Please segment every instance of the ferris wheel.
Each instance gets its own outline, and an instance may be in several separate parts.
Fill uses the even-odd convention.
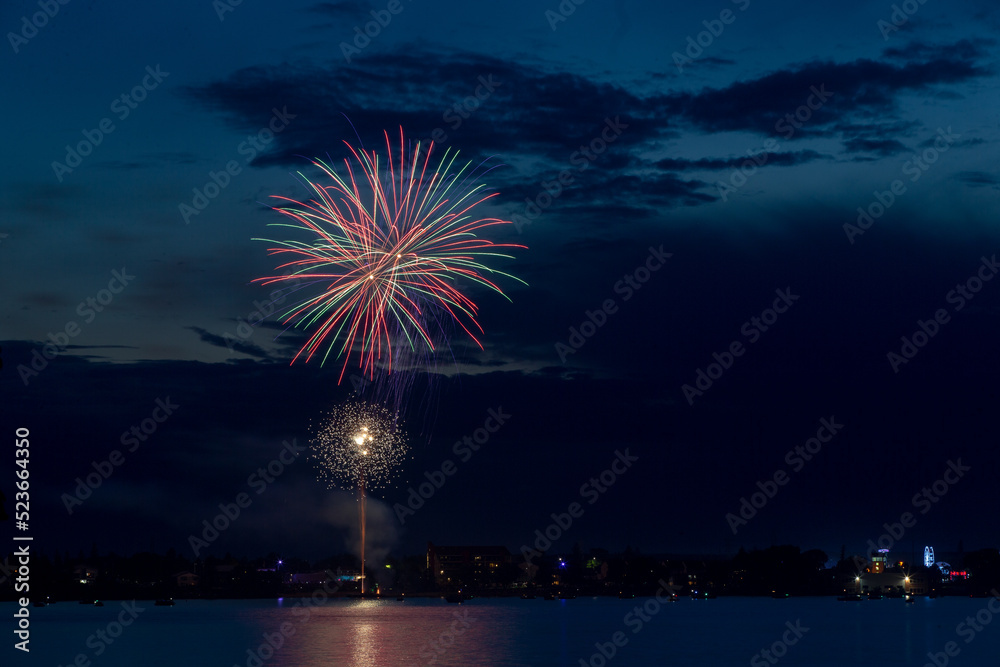
[[[935,561],[934,556],[934,552],[933,547],[929,546],[925,546],[924,553],[924,565],[929,568],[933,566]]]

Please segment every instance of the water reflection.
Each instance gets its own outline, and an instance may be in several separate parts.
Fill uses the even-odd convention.
[[[89,636],[115,619],[116,608],[64,603],[32,610],[32,626],[41,642],[32,644],[32,664],[72,664],[78,656],[91,659],[94,667],[129,665],[148,667],[203,666],[272,667],[384,667],[432,665],[476,667],[576,667],[600,662],[616,632],[625,634],[607,667],[649,667],[653,665],[697,665],[701,667],[744,665],[781,638],[790,622],[810,628],[804,638],[789,649],[780,666],[830,667],[923,664],[928,653],[940,653],[948,642],[960,642],[962,665],[995,665],[1000,651],[1000,634],[991,627],[966,644],[955,625],[983,610],[982,600],[952,598],[920,601],[910,606],[894,600],[846,604],[827,598],[682,600],[651,614],[640,630],[627,620],[642,600],[604,598],[557,601],[481,598],[458,606],[439,599],[405,600],[334,600],[286,598],[281,601],[247,600],[221,601],[179,601],[176,607],[147,606],[138,620],[98,657],[87,644]],[[0,603],[0,613],[12,614],[16,603]]]
[[[471,667],[512,663],[509,655],[515,630],[517,610],[490,608],[488,613],[479,613],[473,604],[448,604],[438,600],[396,602],[385,600],[335,600],[324,605],[311,608],[307,617],[301,613],[294,634],[280,653],[281,664],[311,667],[338,665],[353,667],[383,667],[391,665],[466,665]]]

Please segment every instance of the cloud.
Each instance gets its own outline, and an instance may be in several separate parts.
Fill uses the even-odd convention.
[[[192,326],[186,328],[198,334],[200,340],[214,346],[230,349],[230,351],[249,355],[262,359],[271,359],[271,355],[265,350],[257,345],[236,339],[229,340],[223,336],[213,334],[202,328]]]
[[[303,10],[309,13],[315,14],[339,20],[343,19],[348,21],[361,19],[367,17],[370,11],[374,8],[372,4],[364,0],[341,0],[337,2],[323,2],[314,4]]]
[[[889,156],[908,151],[907,147],[900,142],[894,139],[873,139],[865,137],[856,137],[845,141],[845,149],[851,153],[874,153],[880,156]]]
[[[728,170],[738,168],[744,164],[748,158],[743,156],[730,158],[701,158],[697,159],[667,158],[657,161],[654,165],[666,171],[692,171],[696,170],[715,171]],[[813,150],[804,150],[778,153],[769,153],[763,166],[794,166],[820,160],[833,160],[832,156],[819,153]]]
[[[476,155],[535,153],[554,161],[566,162],[579,146],[600,135],[607,117],[620,116],[629,127],[618,140],[624,146],[637,145],[664,132],[664,122],[655,116],[656,109],[623,88],[566,72],[549,73],[537,67],[474,54],[431,52],[408,48],[388,53],[372,53],[351,66],[307,63],[249,67],[239,70],[222,80],[183,90],[183,94],[208,109],[224,113],[240,129],[260,128],[267,120],[270,108],[286,106],[299,116],[276,138],[274,150],[257,158],[254,164],[302,165],[302,156],[342,151],[343,139],[354,135],[346,115],[366,140],[377,139],[384,128],[392,134],[402,124],[410,138],[427,138],[439,127],[449,138],[443,142]],[[304,113],[313,108],[320,113]]]
[[[966,60],[973,60],[983,57],[987,52],[987,48],[996,44],[996,40],[979,38],[964,39],[948,44],[936,44],[915,40],[902,47],[890,47],[883,51],[883,58],[906,61],[919,60],[937,60],[951,58],[958,58]]]
[[[987,75],[989,71],[974,64],[980,53],[974,50],[968,53],[959,52],[924,61],[910,61],[900,65],[861,58],[850,63],[818,62],[776,71],[753,80],[737,82],[723,88],[673,95],[665,100],[667,110],[682,116],[696,127],[707,132],[748,131],[766,134],[775,133],[778,121],[810,101],[817,106],[819,91],[829,98],[817,108],[810,109],[809,118],[793,138],[822,135],[838,123],[844,140],[854,139],[843,121],[857,117],[864,118],[866,131],[885,130],[886,120],[871,123],[873,117],[896,121],[900,113],[898,99],[902,93],[925,92],[936,86],[954,85]]]
[[[749,80],[693,92],[664,91],[643,96],[622,87],[574,73],[547,71],[538,65],[519,63],[467,52],[434,51],[414,46],[366,55],[351,65],[305,62],[247,67],[206,85],[183,88],[183,95],[207,109],[223,113],[240,130],[252,130],[265,125],[272,108],[286,108],[297,116],[274,141],[271,149],[255,157],[254,166],[302,165],[304,156],[343,155],[343,140],[358,131],[363,141],[374,142],[385,128],[392,136],[402,124],[411,139],[428,139],[437,129],[439,142],[476,157],[494,155],[521,171],[539,173],[567,167],[577,151],[599,138],[607,119],[619,119],[626,127],[598,166],[609,178],[636,177],[634,152],[654,147],[687,133],[750,132],[773,136],[782,127],[778,124],[806,106],[808,121],[794,124],[793,140],[838,137],[847,153],[865,152],[883,156],[906,150],[901,141],[913,132],[917,123],[905,119],[899,102],[902,94],[948,90],[989,73],[976,63],[984,54],[984,41],[965,40],[949,45],[915,44],[887,52],[886,61],[862,59],[842,63],[827,61],[788,66]],[[816,152],[799,152],[776,160],[773,164],[785,166],[827,158]],[[705,201],[682,191],[681,202]],[[702,169],[727,168],[720,163],[702,163]]]
[[[258,127],[267,120],[259,110],[285,107],[297,116],[275,140],[272,149],[254,159],[254,166],[302,166],[304,156],[342,157],[344,137],[353,139],[356,129],[368,149],[383,143],[383,128],[394,138],[402,124],[409,138],[427,141],[437,131],[438,147],[460,148],[471,160],[494,156],[491,164],[511,165],[490,174],[513,202],[535,197],[542,186],[525,178],[551,178],[568,169],[576,180],[559,204],[586,195],[604,202],[686,206],[713,201],[712,197],[697,191],[703,184],[668,175],[639,174],[642,163],[632,152],[676,135],[663,117],[663,100],[642,98],[619,86],[598,82],[577,74],[545,71],[541,68],[469,53],[430,53],[409,49],[384,54],[374,53],[351,66],[326,67],[313,62],[244,68],[221,80],[184,90],[185,96],[206,108],[223,113],[233,124],[243,129]],[[591,163],[582,156],[594,144],[599,148]],[[633,194],[652,195],[651,202],[635,201]],[[606,141],[610,128],[615,129],[612,141]]]
[[[20,302],[33,308],[46,309],[70,310],[75,304],[72,299],[62,293],[50,292],[30,292],[22,294],[19,298]]]
[[[200,161],[196,154],[189,152],[160,152],[156,153],[148,153],[135,156],[133,160],[109,160],[96,163],[96,166],[116,170],[127,170],[147,168],[168,165],[184,165],[195,164]]]
[[[1000,176],[986,172],[980,171],[961,171],[955,175],[956,180],[971,187],[991,187],[996,189],[1000,189]]]
[[[36,221],[61,221],[75,213],[81,202],[87,195],[86,187],[42,182],[40,183],[17,183],[9,185],[9,193],[4,199],[10,203],[3,207],[13,212],[32,217]]]

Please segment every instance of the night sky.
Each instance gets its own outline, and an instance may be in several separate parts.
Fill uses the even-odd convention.
[[[460,150],[463,159],[495,166],[482,180],[499,193],[486,210],[516,223],[496,231],[495,240],[529,246],[501,266],[529,284],[503,283],[510,300],[470,287],[481,310],[483,351],[457,333],[430,373],[415,377],[403,414],[413,451],[394,487],[368,502],[373,551],[402,555],[438,544],[503,544],[516,552],[576,501],[583,509],[553,546],[717,554],[784,543],[859,554],[907,511],[916,517],[893,550],[997,547],[997,446],[1000,202],[996,7],[990,0],[900,3],[849,0],[822,6],[752,0],[687,3],[632,0],[469,3],[444,0],[130,3],[71,0],[46,18],[35,1],[2,4],[5,158],[0,165],[0,257],[3,430],[31,429],[31,533],[46,550],[166,550],[193,556],[188,539],[244,491],[253,502],[201,555],[280,553],[315,558],[347,550],[356,538],[354,494],[324,489],[304,452],[265,485],[254,472],[278,458],[286,443],[308,444],[311,421],[352,391],[334,363],[288,364],[304,337],[255,314],[270,298],[253,279],[274,270],[260,238],[280,216],[269,208],[269,196],[308,197],[295,172],[315,176],[306,158],[344,159],[344,141],[378,148],[384,130]],[[393,508],[450,460],[454,474],[402,523]],[[116,449],[121,462],[89,497],[67,509],[66,497]],[[776,492],[745,523],[726,518],[763,486]],[[455,444],[486,426],[490,411],[507,416],[477,451]],[[0,480],[12,514],[13,473]],[[0,469],[14,469],[10,449]]]

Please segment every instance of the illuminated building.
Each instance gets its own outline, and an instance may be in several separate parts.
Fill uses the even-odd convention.
[[[483,584],[494,580],[503,566],[511,563],[511,554],[505,546],[437,546],[428,541],[427,558],[427,568],[433,573],[435,580],[439,585],[456,584]]]
[[[911,590],[911,578],[899,567],[894,567],[889,558],[889,549],[879,549],[871,554],[870,563],[865,572],[860,573],[856,581],[858,587],[857,592],[864,593],[879,593],[890,596],[899,596]]]
[[[870,572],[873,574],[882,574],[887,568],[889,549],[880,549],[876,552],[873,552],[871,560]]]

